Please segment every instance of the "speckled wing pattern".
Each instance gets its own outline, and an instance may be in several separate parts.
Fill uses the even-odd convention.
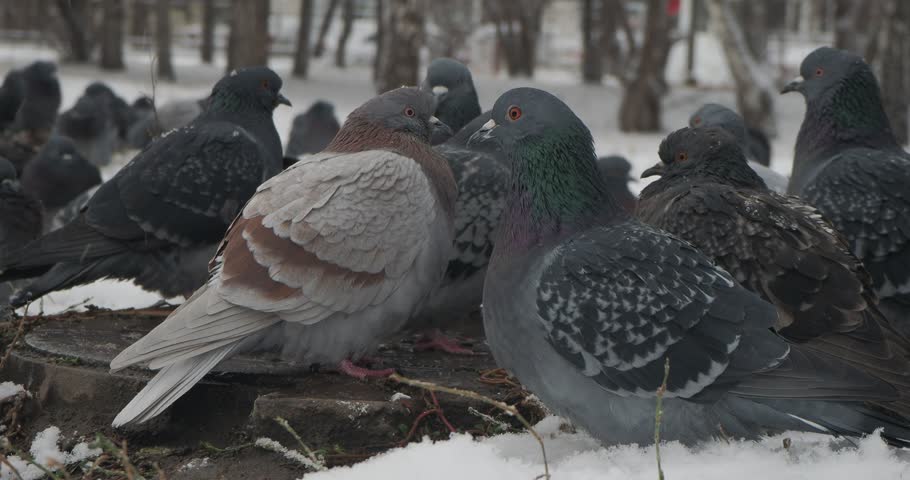
[[[714,259],[734,276],[735,280],[777,306],[781,314],[776,329],[792,339],[805,340],[834,332],[846,332],[856,329],[864,318],[856,312],[867,308],[866,297],[871,291],[868,275],[860,263],[849,251],[845,242],[814,208],[793,197],[786,197],[770,192],[740,191],[731,186],[712,183],[705,185],[681,185],[644,202],[639,214],[643,220],[692,242],[701,252]]]
[[[735,284],[730,276],[689,245],[653,227],[635,222],[594,229],[569,240],[550,254],[539,278],[537,308],[550,342],[560,354],[609,391],[624,396],[653,396],[663,380],[665,359],[671,359],[667,395],[688,398],[709,397],[712,390],[723,390],[753,372],[774,367],[787,355],[788,347],[767,330],[777,319],[773,307]]]
[[[262,181],[268,154],[248,132],[239,126],[222,122],[198,122],[178,129],[151,143],[112,179],[101,186],[89,202],[85,213],[88,224],[109,237],[131,240],[152,237],[179,245],[212,244],[220,240],[225,230]]]
[[[878,295],[883,298],[910,294],[910,159],[905,153],[866,149],[850,149],[835,157],[801,192],[802,197],[815,206],[848,240],[855,255],[864,263],[871,274]]]
[[[454,226],[455,230],[454,249],[447,268],[446,277],[447,282],[465,279],[486,267],[493,249],[493,236],[505,205],[510,171],[501,162],[488,153],[468,149],[457,145],[443,144],[436,148],[447,160],[453,172],[459,192],[456,202]]]

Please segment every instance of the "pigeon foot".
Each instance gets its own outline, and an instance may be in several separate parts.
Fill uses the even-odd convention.
[[[454,355],[480,355],[481,353],[472,350],[461,345],[458,340],[445,334],[439,329],[434,329],[422,335],[415,344],[413,348],[417,351],[437,350]]]
[[[368,378],[385,378],[395,373],[395,370],[391,368],[376,370],[371,369],[357,365],[349,359],[346,359],[340,362],[338,369],[341,373],[361,380],[365,380]]]

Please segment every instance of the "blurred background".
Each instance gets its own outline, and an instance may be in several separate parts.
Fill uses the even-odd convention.
[[[632,159],[636,171],[652,162],[661,136],[684,125],[689,114],[709,100],[734,108],[772,140],[774,170],[789,173],[793,143],[804,108],[799,96],[780,97],[778,88],[797,73],[800,60],[815,47],[827,44],[859,52],[875,65],[892,122],[900,140],[907,143],[910,66],[910,1],[814,0],[364,0],[33,0],[0,2],[0,73],[41,58],[59,61],[66,110],[90,82],[102,79],[128,100],[147,94],[159,106],[170,100],[203,98],[220,75],[239,65],[270,64],[285,80],[285,90],[296,107],[275,112],[279,131],[286,137],[292,116],[319,98],[333,102],[340,118],[374,94],[397,86],[418,84],[428,61],[441,55],[458,58],[472,69],[484,109],[490,108],[497,95],[515,86],[530,85],[550,90],[570,104],[594,132],[599,153],[620,153]]]

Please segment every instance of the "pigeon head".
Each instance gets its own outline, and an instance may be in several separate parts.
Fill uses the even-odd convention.
[[[631,179],[630,173],[631,171],[631,164],[626,158],[618,155],[609,155],[611,156],[601,157],[597,159],[598,168],[602,176],[606,179],[610,179],[621,180],[624,185],[626,181]]]
[[[40,82],[54,78],[55,80],[57,68],[53,62],[43,61],[35,61],[23,70],[23,77],[29,82]]]
[[[9,160],[4,157],[0,156],[0,181],[6,182],[7,181],[15,181],[17,178],[17,173],[15,168]]]
[[[871,69],[860,56],[845,50],[840,50],[829,47],[820,47],[808,55],[800,65],[800,75],[782,89],[782,93],[794,92],[800,92],[806,97],[807,101],[813,101],[839,89],[849,82],[858,81],[873,86],[877,89],[877,83]]]
[[[433,98],[429,93],[412,87],[402,87],[376,96],[353,111],[333,141],[326,149],[330,151],[355,151],[375,148],[374,143],[390,136],[407,137],[428,145],[432,134],[440,122],[433,114]]]
[[[142,95],[135,100],[131,105],[132,108],[136,110],[149,111],[154,109],[154,102],[149,96]]]
[[[733,110],[719,104],[713,103],[708,103],[699,108],[689,119],[689,127],[719,127],[725,129],[741,142],[745,142],[747,133],[747,129],[743,118]]]
[[[686,127],[672,133],[661,142],[658,152],[660,162],[644,171],[640,177],[662,176],[662,179],[646,188],[660,188],[659,182],[665,184],[676,180],[690,178],[709,178],[733,185],[756,188],[765,188],[763,180],[749,167],[737,138],[721,127],[708,127],[696,128]]]
[[[257,110],[270,113],[280,104],[290,106],[291,102],[280,93],[282,86],[282,80],[277,74],[267,67],[249,67],[234,70],[217,82],[212,91],[208,104],[207,111],[220,112],[235,112]]]
[[[321,117],[330,117],[334,118],[334,114],[335,110],[334,106],[329,102],[324,100],[320,100],[313,103],[309,108],[306,113]]]
[[[84,92],[84,95],[89,96],[101,96],[109,98],[113,98],[117,96],[116,95],[111,88],[102,82],[93,82],[87,86]]]
[[[435,114],[440,120],[456,132],[481,113],[480,107],[471,73],[465,65],[451,58],[437,58],[431,62],[428,68],[426,77],[421,85],[421,89],[433,94],[436,103]]]
[[[599,218],[609,218],[622,212],[608,193],[597,167],[592,138],[589,130],[567,105],[550,93],[532,88],[517,88],[504,93],[496,102],[489,120],[469,138],[468,146],[492,142],[500,145],[511,164],[510,199],[505,222],[507,226],[502,233],[506,242],[528,246],[545,238],[592,224]]]

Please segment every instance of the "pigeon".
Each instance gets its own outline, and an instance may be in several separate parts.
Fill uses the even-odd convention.
[[[150,98],[146,96],[141,96],[134,101],[130,108],[129,119],[125,141],[127,146],[131,148],[140,149],[144,148],[152,139],[161,133],[157,122],[154,101]]]
[[[91,282],[103,278],[129,279],[142,287],[169,297],[188,295],[206,281],[208,262],[228,227],[260,183],[279,172],[281,165],[281,142],[272,120],[272,112],[277,105],[290,103],[280,92],[282,81],[275,73],[263,66],[233,71],[214,86],[207,111],[188,125],[155,140],[95,192],[77,218],[62,228],[51,232],[26,246],[17,256],[0,264],[0,280],[38,277],[14,295],[10,304],[18,307],[49,292]]]
[[[628,183],[632,178],[630,175],[631,165],[626,158],[618,155],[609,155],[611,156],[599,157],[597,160],[598,169],[607,187],[608,191],[615,202],[621,206],[623,210],[630,214],[634,213],[638,200],[636,195],[629,191]]]
[[[457,132],[481,114],[481,110],[471,73],[465,65],[451,58],[437,58],[431,62],[421,88],[433,94],[436,101],[435,115],[442,122],[450,127],[453,132]],[[440,137],[434,144],[438,144],[448,140]]]
[[[910,155],[897,143],[882,105],[878,83],[870,67],[856,54],[823,46],[809,54],[800,65],[801,77],[784,87],[783,92],[801,92],[806,99],[806,114],[798,134],[789,192],[801,197],[814,206],[845,236],[853,252],[863,263],[871,275],[875,292],[880,299],[880,308],[906,333],[910,334],[910,203]]]
[[[111,109],[110,100],[106,95],[99,94],[91,95],[86,93],[78,99],[74,106],[60,115],[57,122],[55,134],[70,137],[81,155],[95,166],[102,167],[109,164],[115,151],[118,147],[119,139],[118,129]]]
[[[133,118],[133,112],[131,107],[123,98],[119,96],[107,85],[102,82],[93,82],[87,86],[84,92],[84,96],[101,98],[104,101],[109,117],[116,129],[118,140],[122,142],[126,140],[126,137]]]
[[[408,329],[424,331],[415,346],[416,350],[436,349],[453,354],[473,354],[474,352],[442,333],[441,329],[479,309],[481,304],[485,272],[493,248],[492,239],[505,203],[508,186],[509,170],[501,158],[501,149],[491,143],[469,148],[467,142],[471,134],[489,119],[489,113],[479,116],[448,141],[435,147],[436,151],[445,158],[453,173],[458,189],[454,222],[455,234],[447,268],[441,284],[432,293],[419,312],[408,324]]]
[[[13,123],[4,133],[0,141],[0,154],[13,164],[18,174],[21,174],[23,167],[37,152],[49,137],[55,122],[61,101],[61,91],[59,82],[56,76],[56,67],[52,62],[38,61],[26,67],[22,72],[24,91],[23,99],[16,113]]]
[[[430,138],[431,145],[438,145],[443,143],[447,141],[453,137],[455,133],[451,127],[440,121],[438,125],[434,128]]]
[[[779,320],[775,307],[736,283],[731,275],[690,244],[662,230],[628,217],[609,195],[597,168],[591,133],[569,107],[548,92],[521,87],[505,93],[495,103],[490,121],[473,134],[469,143],[498,142],[512,161],[511,186],[484,285],[483,316],[487,342],[496,360],[555,413],[564,416],[606,444],[626,443],[651,444],[654,440],[654,399],[662,389],[661,439],[690,445],[716,437],[755,439],[771,431],[798,430],[859,437],[883,426],[883,436],[895,444],[908,444],[910,424],[903,416],[882,414],[867,403],[897,400],[895,387],[832,356],[785,340],[769,328]]]
[[[737,138],[745,152],[751,168],[763,178],[767,186],[778,193],[786,193],[789,180],[786,176],[780,174],[768,168],[770,161],[770,146],[766,136],[757,131],[747,128],[742,117],[734,111],[721,105],[713,103],[708,103],[699,108],[689,119],[689,127],[704,127],[717,126],[725,129]]]
[[[774,329],[786,338],[839,358],[896,386],[902,397],[910,395],[910,340],[900,334],[878,309],[870,279],[862,264],[851,252],[846,242],[815,209],[796,197],[780,195],[768,189],[762,180],[748,165],[736,138],[719,127],[685,128],[671,134],[662,142],[659,150],[660,162],[644,172],[643,176],[661,175],[642,191],[638,213],[639,219],[688,241],[732,275],[738,283],[774,305],[779,313]]]
[[[228,231],[212,263],[210,280],[154,330],[114,358],[110,367],[115,370],[143,362],[159,372],[114,419],[114,426],[143,421],[158,415],[224,359],[236,353],[251,350],[279,350],[283,359],[300,365],[337,364],[342,372],[360,378],[392,374],[392,370],[369,370],[354,363],[374,349],[383,336],[398,330],[440,279],[447,263],[445,254],[452,241],[452,223],[456,186],[446,162],[429,147],[432,125],[432,97],[418,89],[402,87],[373,98],[352,113],[330,145],[320,153],[306,157],[261,186]]]
[[[206,103],[206,99],[192,100],[183,99],[185,100],[177,100],[165,103],[159,108],[157,108],[157,119],[159,132],[168,132],[172,130],[183,126],[189,123],[202,113]]]
[[[7,160],[0,156],[0,260],[6,258],[29,242],[41,236],[44,219],[44,211],[40,202],[17,182],[15,167]],[[17,286],[14,282],[1,282],[0,287],[0,305],[5,305],[6,301]]]
[[[331,103],[324,101],[317,101],[305,112],[296,116],[293,121],[289,140],[284,154],[291,157],[297,157],[304,154],[311,154],[321,152],[331,141],[341,128],[334,112],[334,107]]]
[[[0,85],[0,133],[13,123],[15,116],[24,97],[23,71],[19,70],[9,70],[4,78],[2,85]]]
[[[24,189],[41,201],[45,209],[46,219],[53,219],[57,212],[85,192],[100,184],[102,180],[99,169],[82,156],[71,139],[65,136],[53,135],[32,160],[28,162],[23,171],[21,182]]]

